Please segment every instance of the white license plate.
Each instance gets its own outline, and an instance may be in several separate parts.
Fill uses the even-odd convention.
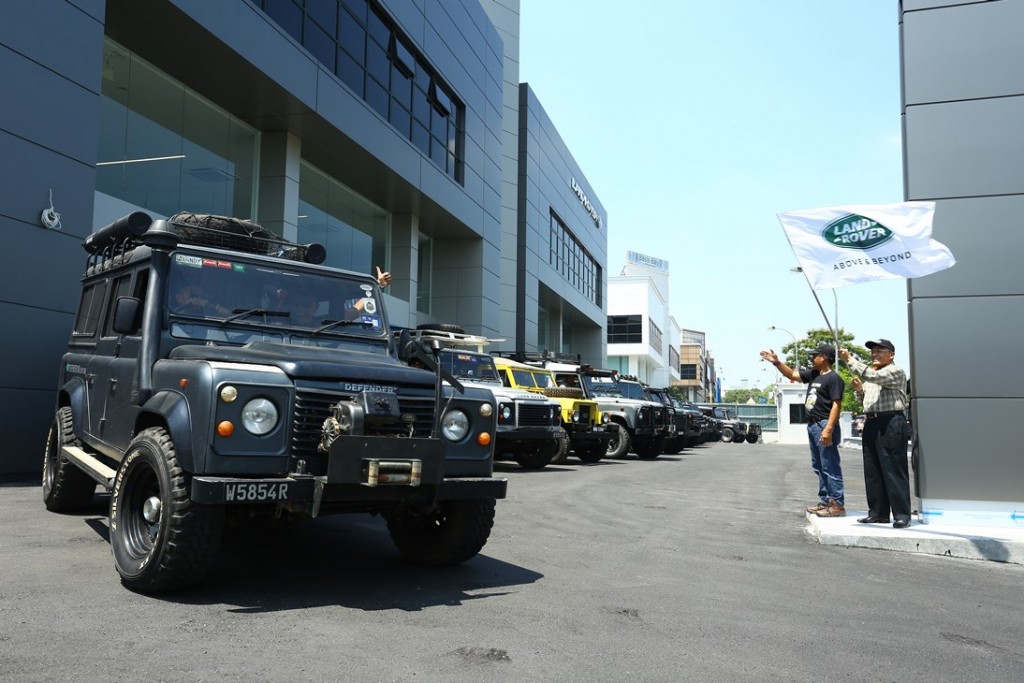
[[[282,482],[235,482],[225,484],[225,502],[260,502],[286,500],[287,498],[289,484]]]

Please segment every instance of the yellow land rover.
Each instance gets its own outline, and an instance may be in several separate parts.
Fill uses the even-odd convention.
[[[599,411],[597,402],[585,398],[581,387],[558,386],[553,375],[549,370],[528,365],[506,357],[494,356],[494,362],[504,385],[545,395],[559,402],[561,409],[562,426],[567,436],[562,441],[552,463],[566,462],[570,448],[583,463],[597,463],[606,453],[612,435],[607,427],[608,417]]]

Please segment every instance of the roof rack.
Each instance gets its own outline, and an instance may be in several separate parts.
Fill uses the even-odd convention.
[[[429,329],[406,330],[415,339],[437,339],[447,348],[475,348],[476,352],[485,353],[484,347],[493,342],[504,342],[506,339],[491,339],[487,337],[443,330]]]
[[[567,354],[554,352],[545,350],[537,352],[519,351],[493,351],[492,355],[498,356],[525,363],[540,363],[545,364],[549,362],[553,362],[569,364],[581,365],[581,356],[578,354]]]
[[[87,274],[104,270],[127,260],[136,247],[146,244],[171,248],[177,243],[200,245],[275,257],[315,264],[323,263],[326,256],[326,249],[318,243],[297,244],[279,238],[271,231],[251,221],[229,217],[179,212],[166,221],[155,221],[145,212],[134,212],[88,235],[83,242],[83,247],[88,253]]]

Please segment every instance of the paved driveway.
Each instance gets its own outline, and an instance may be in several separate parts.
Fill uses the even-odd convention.
[[[648,462],[635,459],[551,467],[536,473],[500,465],[509,482],[510,499],[499,502],[496,527],[482,555],[456,569],[422,570],[402,563],[380,520],[366,516],[328,518],[284,529],[244,528],[229,535],[214,573],[199,590],[160,598],[132,594],[118,584],[107,541],[104,496],[89,514],[59,515],[44,511],[36,484],[0,486],[0,680],[65,680],[244,681],[340,680],[353,681],[820,681],[1024,681],[1024,566],[821,545],[806,534],[803,506],[813,500],[815,487],[805,447],[770,444],[712,444]],[[850,509],[865,507],[858,452],[844,450]]]

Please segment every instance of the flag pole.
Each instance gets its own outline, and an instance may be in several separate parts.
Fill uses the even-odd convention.
[[[836,355],[836,365],[838,365],[839,340],[838,335],[838,299],[834,289],[832,291],[835,298],[835,329],[829,320],[828,316],[815,290],[811,284],[806,274],[801,266],[796,266],[790,269],[793,272],[797,272],[803,274],[810,290],[822,314],[828,329],[832,334]]]

